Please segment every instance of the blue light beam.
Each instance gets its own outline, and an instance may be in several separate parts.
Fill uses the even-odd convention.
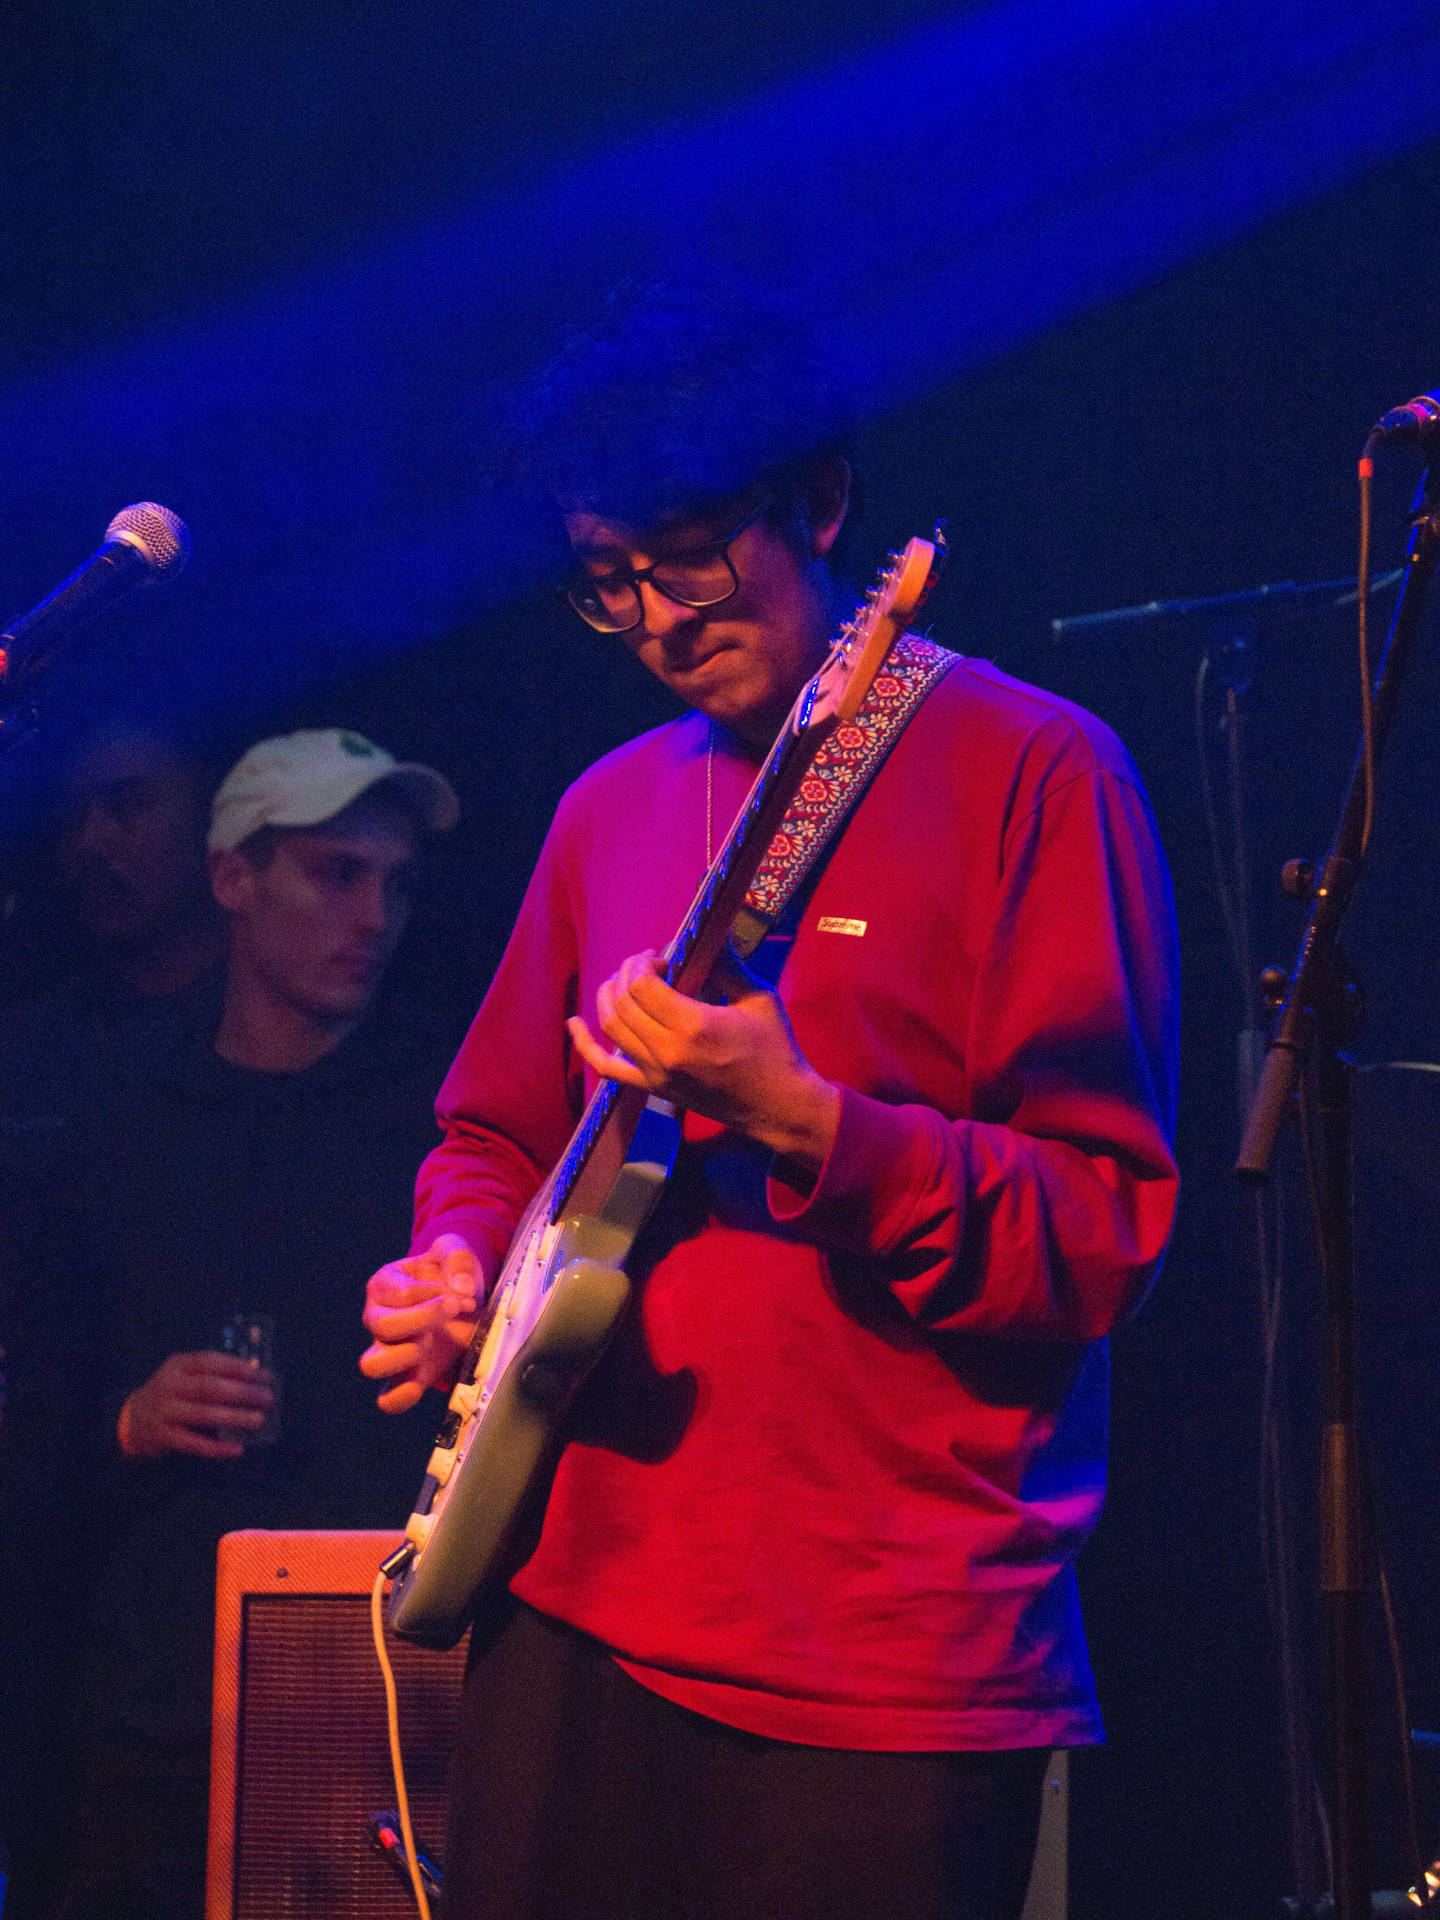
[[[828,305],[837,329],[862,343],[872,382],[858,407],[889,408],[1423,140],[1440,128],[1440,16],[1430,5],[1234,0],[1005,0],[735,108],[668,126],[343,261],[302,284],[0,394],[4,526],[39,577],[5,569],[17,605],[43,591],[124,499],[158,497],[190,520],[197,544],[193,696],[220,699],[242,670],[253,689],[277,694],[474,619],[531,576],[535,556],[517,549],[503,502],[487,499],[475,473],[485,407],[585,293],[683,252],[703,252]]]

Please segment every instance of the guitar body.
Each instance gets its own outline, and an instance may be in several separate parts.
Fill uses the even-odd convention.
[[[459,1373],[401,1549],[384,1564],[392,1583],[387,1618],[394,1632],[425,1645],[448,1648],[465,1632],[481,1590],[502,1575],[514,1522],[558,1447],[567,1407],[604,1350],[630,1300],[625,1264],[666,1182],[678,1148],[680,1127],[672,1108],[638,1090],[607,1080],[593,1097],[564,1155],[527,1210]],[[700,995],[728,941],[748,953],[765,925],[765,915],[746,898],[796,794],[822,745],[853,716],[939,568],[936,544],[913,539],[838,638],[824,666],[805,688],[666,955],[665,979],[681,992]],[[818,838],[787,876],[792,890],[825,843]]]
[[[392,1587],[387,1616],[392,1631],[422,1644],[447,1649],[465,1632],[479,1592],[496,1577],[518,1512],[553,1452],[557,1432],[573,1397],[601,1356],[628,1305],[631,1289],[624,1265],[668,1178],[680,1138],[680,1123],[662,1102],[643,1107],[617,1172],[596,1212],[565,1212],[557,1223],[547,1221],[543,1189],[520,1228],[496,1288],[478,1354],[473,1347],[453,1393],[407,1533],[407,1543],[425,1549],[444,1518],[446,1551],[414,1553]]]

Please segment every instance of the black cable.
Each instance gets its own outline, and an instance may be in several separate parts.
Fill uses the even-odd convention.
[[[1314,1123],[1317,1101],[1312,1059],[1301,1079],[1296,1099],[1306,1190],[1314,1231],[1313,1236],[1321,1263],[1322,1278],[1328,1288],[1328,1275],[1325,1271],[1327,1248],[1326,1236],[1320,1231],[1321,1207],[1315,1154]],[[1333,1838],[1325,1796],[1312,1768],[1312,1779],[1322,1837],[1327,1885],[1333,1888],[1335,1873]]]
[[[1194,698],[1194,717],[1199,779],[1213,873],[1221,915],[1239,982],[1243,1005],[1248,1007],[1253,984],[1244,977],[1243,948],[1239,919],[1245,903],[1234,900],[1227,870],[1215,796],[1206,714],[1210,656],[1208,649],[1201,658],[1196,678]]]
[[[1368,607],[1370,590],[1371,521],[1373,463],[1368,442],[1358,465],[1359,503],[1359,547],[1356,596],[1358,648],[1361,683],[1361,707],[1364,796],[1364,816],[1360,847],[1360,859],[1367,852],[1373,826],[1375,793],[1375,768],[1373,726],[1373,683],[1370,664]]]

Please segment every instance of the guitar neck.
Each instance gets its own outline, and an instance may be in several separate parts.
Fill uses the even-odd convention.
[[[664,979],[680,991],[698,995],[719,958],[753,879],[816,751],[836,723],[833,716],[814,723],[809,720],[814,681],[808,684],[771,751],[668,950]],[[615,1081],[601,1082],[551,1179],[548,1209],[552,1222],[564,1212],[603,1134],[626,1106],[633,1107],[632,1122],[644,1105],[644,1095]]]
[[[726,943],[754,878],[819,747],[837,723],[833,716],[810,723],[802,704],[796,711],[802,723],[786,725],[760,772],[725,841],[700,886],[685,919],[667,951],[664,977],[669,985],[692,995],[701,992]]]

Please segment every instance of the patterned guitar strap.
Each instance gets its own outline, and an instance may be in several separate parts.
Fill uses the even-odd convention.
[[[961,656],[909,633],[896,642],[853,720],[835,729],[819,749],[765,855],[732,928],[731,945],[742,960],[748,960],[793,904],[802,882],[813,875],[904,730],[932,690]]]

